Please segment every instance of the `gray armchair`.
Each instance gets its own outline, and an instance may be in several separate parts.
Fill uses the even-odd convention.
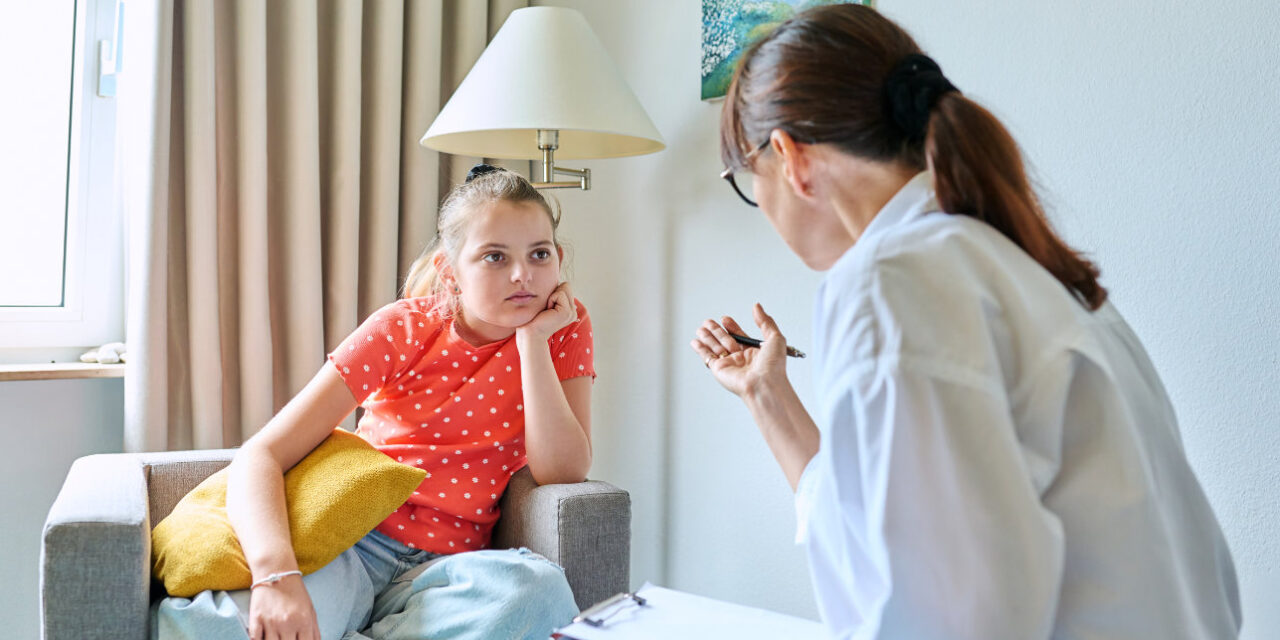
[[[148,637],[148,618],[151,599],[164,593],[150,577],[150,531],[186,493],[206,477],[229,464],[234,449],[138,454],[101,454],[77,459],[50,511],[44,527],[40,568],[42,632],[46,640],[141,639]],[[604,482],[537,486],[526,468],[513,477],[501,502],[502,516],[494,531],[494,548],[525,546],[563,566],[579,607],[583,608],[629,587],[630,494]]]

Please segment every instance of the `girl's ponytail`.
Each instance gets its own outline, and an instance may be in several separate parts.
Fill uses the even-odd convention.
[[[1002,233],[1039,263],[1093,311],[1107,300],[1107,291],[1099,282],[1099,269],[1061,240],[1053,230],[1027,177],[1019,149],[1005,127],[987,110],[956,91],[938,97],[931,114],[925,144],[925,153],[932,167],[938,201],[944,211],[981,220]]]

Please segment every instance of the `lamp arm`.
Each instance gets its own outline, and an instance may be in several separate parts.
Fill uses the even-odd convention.
[[[575,169],[555,166],[554,159],[554,152],[558,147],[558,130],[538,130],[538,145],[542,153],[542,182],[532,182],[532,186],[539,189],[554,188],[578,188],[589,191],[591,182],[591,172],[589,168]],[[554,174],[578,176],[579,181],[554,181]]]

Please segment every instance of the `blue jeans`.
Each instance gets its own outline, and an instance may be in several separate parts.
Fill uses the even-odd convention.
[[[375,530],[326,566],[302,579],[314,604],[323,640],[391,639],[546,639],[554,628],[568,624],[578,611],[570,588],[560,567],[527,549],[473,551],[443,556],[413,549]],[[205,591],[192,598],[168,597],[152,605],[151,637],[166,640],[173,638],[246,640],[250,591]]]

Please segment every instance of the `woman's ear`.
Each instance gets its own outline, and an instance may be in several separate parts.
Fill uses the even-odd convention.
[[[563,266],[564,258],[564,251],[563,246],[557,244],[555,245],[558,256],[559,263]]]
[[[813,150],[811,146],[796,142],[787,132],[775,128],[770,135],[770,143],[781,164],[784,177],[797,196],[806,199],[813,196],[812,175],[814,167]]]

